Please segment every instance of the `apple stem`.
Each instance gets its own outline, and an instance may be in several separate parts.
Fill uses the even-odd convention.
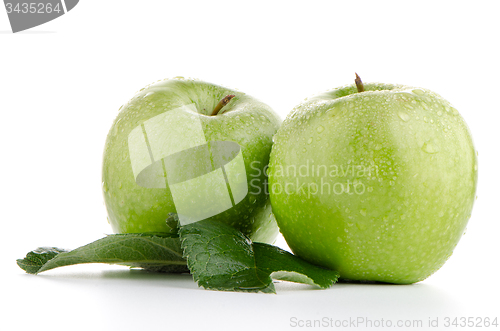
[[[364,86],[361,79],[357,73],[355,73],[356,77],[355,82],[357,89],[358,92],[364,92]]]
[[[211,114],[211,116],[214,116],[218,114],[222,108],[228,104],[231,100],[231,99],[235,97],[235,95],[228,95],[221,100],[220,101],[213,110]]]

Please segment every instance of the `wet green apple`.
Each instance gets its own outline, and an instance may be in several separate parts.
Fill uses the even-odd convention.
[[[277,133],[270,160],[269,178],[271,202],[280,230],[293,252],[306,260],[339,271],[342,279],[406,284],[421,281],[439,269],[451,255],[463,233],[471,214],[477,183],[477,156],[468,127],[456,109],[440,96],[426,89],[387,84],[363,84],[359,81],[358,86],[352,85],[331,90],[308,99],[293,109]]]
[[[272,145],[272,138],[281,123],[279,118],[269,106],[244,93],[197,80],[177,78],[158,82],[143,89],[121,108],[109,132],[105,145],[102,170],[102,186],[109,222],[116,233],[164,232],[171,230],[166,223],[169,213],[178,213],[181,221],[188,223],[209,218],[232,225],[256,241],[273,242],[278,232],[266,189],[266,175],[264,171],[268,164]]]

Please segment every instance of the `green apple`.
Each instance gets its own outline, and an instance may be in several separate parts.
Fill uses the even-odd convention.
[[[450,256],[462,235],[470,217],[475,195],[477,180],[477,156],[468,127],[456,109],[440,96],[426,89],[386,84],[362,84],[359,79],[359,84],[337,88],[307,99],[292,110],[276,134],[269,167],[269,188],[272,207],[281,232],[294,253],[311,262],[339,271],[342,279],[407,284],[423,280],[440,268]]]
[[[165,224],[169,213],[178,213],[181,224],[210,218],[234,226],[255,241],[273,242],[278,232],[266,188],[266,175],[264,171],[268,164],[272,145],[272,138],[279,126],[281,121],[269,106],[244,93],[201,81],[181,78],[175,78],[156,83],[141,90],[127,103],[122,107],[108,134],[105,146],[102,171],[102,186],[109,222],[116,233],[167,232],[171,229]]]

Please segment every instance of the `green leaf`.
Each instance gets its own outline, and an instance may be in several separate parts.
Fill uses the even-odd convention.
[[[207,289],[235,291],[268,292],[275,293],[271,278],[260,270],[256,268],[251,241],[239,231],[229,226],[219,222],[206,220],[182,226],[179,232],[185,259],[187,259],[188,267],[195,281],[201,286]]]
[[[99,263],[118,264],[143,268],[154,271],[173,272],[189,272],[186,266],[186,262],[182,257],[182,250],[180,246],[179,238],[171,235],[152,233],[145,233],[141,234],[122,234],[110,235],[91,243],[71,251],[67,251],[54,248],[40,248],[27,254],[26,258],[17,261],[19,266],[28,273],[38,273],[63,266],[86,263]]]
[[[168,213],[167,219],[166,220],[166,224],[169,229],[169,233],[173,235],[178,236],[178,233],[180,225],[178,214],[174,213]]]
[[[220,222],[206,220],[181,227],[179,231],[180,240],[177,233],[178,221],[175,215],[169,215],[172,233],[152,233],[111,235],[71,251],[50,247],[42,247],[28,253],[24,259],[17,260],[18,265],[28,273],[34,274],[62,266],[86,263],[98,263],[119,264],[166,272],[191,272],[196,282],[204,288],[218,290],[275,293],[272,278],[308,284],[326,288],[336,282],[339,276],[337,272],[315,266],[277,247],[261,243],[253,243],[241,232]]]
[[[43,265],[50,260],[60,253],[69,252],[66,250],[54,247],[39,247],[33,251],[29,252],[24,259],[18,259],[17,262],[18,266],[24,270],[28,273],[32,274],[36,274]]]
[[[190,271],[198,285],[207,289],[231,291],[238,291],[276,293],[271,276],[276,279],[286,280],[314,285],[324,288],[331,286],[338,278],[338,272],[324,269],[310,264],[293,255],[274,246],[260,243],[253,243],[239,231],[227,225],[214,221],[207,220],[183,226],[179,232],[184,253]]]
[[[334,284],[339,279],[339,272],[322,268],[311,264],[286,251],[274,246],[263,243],[253,243],[253,248],[257,266],[262,270],[270,274],[273,279],[282,280],[319,286],[321,288],[327,288]]]

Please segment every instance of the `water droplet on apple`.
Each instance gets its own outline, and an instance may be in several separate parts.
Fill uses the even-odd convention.
[[[367,190],[368,192],[372,192],[373,191],[373,187],[369,186],[368,185]]]
[[[418,95],[424,95],[425,93],[423,90],[419,89],[416,89],[412,90],[412,92]]]
[[[311,136],[307,141],[308,144],[311,144],[313,140]]]
[[[341,243],[343,242],[342,238],[338,237],[337,236],[337,240],[340,244]]]
[[[398,111],[398,113],[397,113],[401,120],[405,121],[406,122],[410,119],[410,115],[403,111]]]
[[[423,120],[424,118],[424,122],[428,123],[426,122],[428,122],[428,118],[424,116]]]
[[[366,209],[361,209],[360,212],[361,215],[366,216]]]
[[[439,152],[437,146],[430,141],[426,141],[422,146],[421,150],[422,149],[425,152],[429,154],[434,154]]]
[[[350,213],[350,209],[348,208],[346,208],[345,211],[346,213]]]
[[[394,187],[395,183],[394,181],[390,181],[389,183],[392,187],[393,185]]]
[[[320,133],[324,131],[324,127],[321,125],[317,127],[317,132]]]
[[[366,227],[364,223],[356,223],[357,228],[360,230],[365,230],[366,228]]]
[[[442,116],[443,112],[442,114],[442,111],[438,111],[437,114],[438,116]]]
[[[122,187],[122,183],[120,180],[119,184],[118,188],[119,187],[120,190]]]
[[[108,190],[107,186],[105,182],[102,182],[102,188],[104,192],[108,192]]]

